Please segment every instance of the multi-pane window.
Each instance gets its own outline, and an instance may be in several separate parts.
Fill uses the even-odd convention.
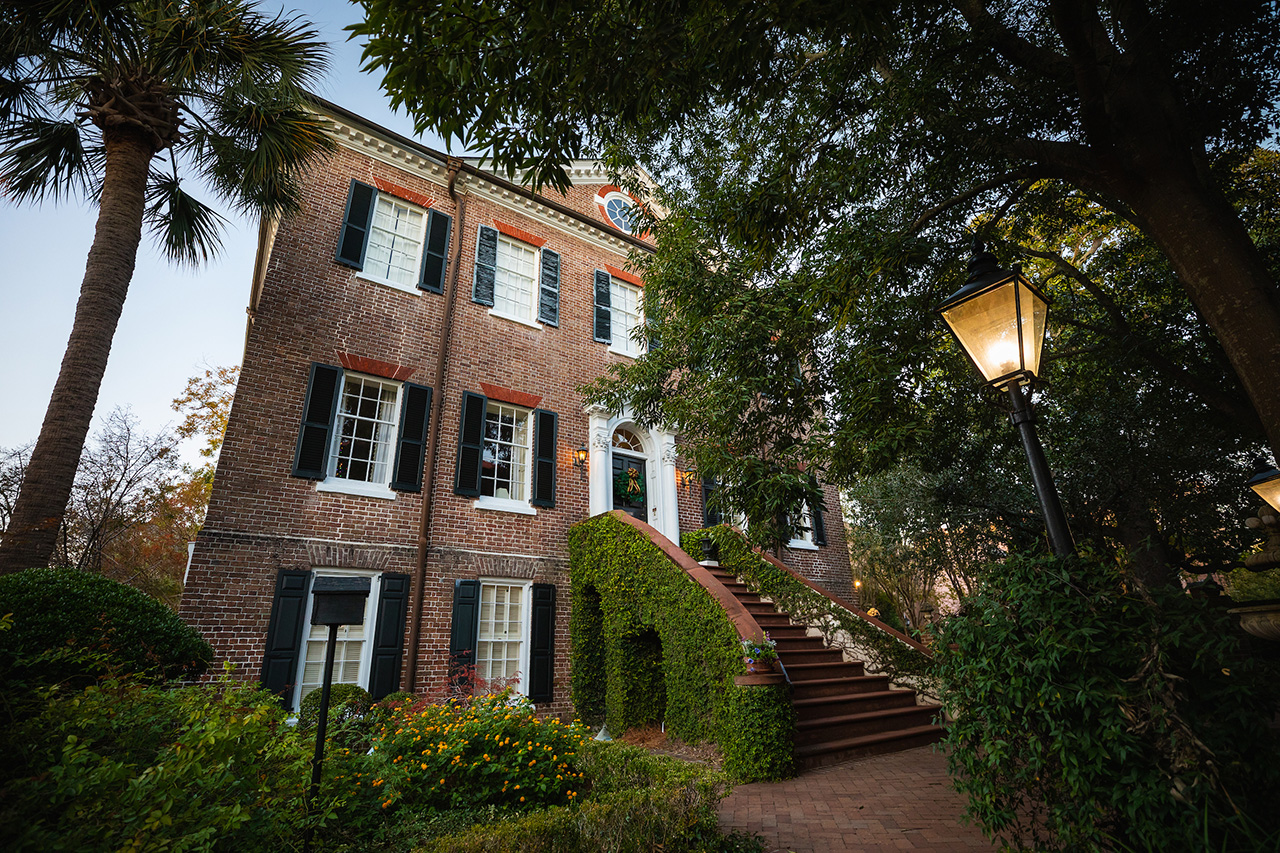
[[[802,504],[801,513],[798,520],[793,520],[792,523],[803,529],[793,529],[793,537],[788,544],[789,549],[816,549],[814,537],[811,513],[807,504]]]
[[[361,624],[340,626],[337,632],[332,683],[361,684],[363,655],[365,640],[365,625]],[[322,686],[324,665],[329,628],[325,625],[311,625],[306,640],[299,701],[312,691]]]
[[[487,405],[484,426],[481,478],[481,496],[522,501],[528,501],[529,459],[531,444],[531,411],[490,400]]]
[[[332,680],[333,684],[353,684],[368,688],[368,673],[369,659],[367,641],[372,634],[372,603],[376,601],[380,592],[380,585],[376,575],[372,580],[372,587],[366,603],[363,621],[358,624],[346,625],[337,627]],[[297,681],[295,702],[299,704],[306,695],[322,686],[329,629],[328,625],[310,625],[310,612],[315,603],[312,598],[305,614],[307,632],[303,640],[300,671]],[[330,569],[318,569],[315,576],[368,577],[368,573]]]
[[[336,435],[331,448],[330,475],[341,479],[378,484],[388,484],[397,431],[399,384],[347,373],[343,376],[343,384],[336,420]]]
[[[423,234],[426,218],[425,212],[385,194],[378,194],[372,220],[363,271],[365,275],[406,288],[414,288],[418,282],[423,246]]]
[[[482,582],[480,592],[480,612],[477,636],[476,665],[477,676],[485,680],[515,678],[521,674],[524,649],[526,589],[525,585]]]
[[[633,329],[643,324],[642,299],[642,292],[640,288],[613,278],[610,287],[611,329],[612,347],[617,350],[626,354],[636,356],[644,352],[644,345],[635,341],[632,337]]]
[[[530,322],[533,318],[536,292],[536,271],[537,253],[533,248],[500,235],[498,239],[493,311]]]

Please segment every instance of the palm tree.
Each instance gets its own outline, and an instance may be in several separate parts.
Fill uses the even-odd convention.
[[[171,259],[195,265],[217,251],[223,218],[181,188],[180,169],[200,175],[220,198],[239,211],[271,217],[289,214],[299,207],[298,173],[316,156],[332,149],[323,120],[305,108],[305,89],[323,73],[328,51],[301,17],[264,16],[250,0],[39,0],[31,2],[2,1],[0,16],[0,192],[18,202],[79,193],[98,202],[99,212],[70,338],[36,446],[0,548],[0,573],[46,565],[65,509],[132,274],[144,222]]]

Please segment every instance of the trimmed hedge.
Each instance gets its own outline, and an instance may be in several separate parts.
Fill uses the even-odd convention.
[[[735,686],[734,676],[746,673],[737,631],[719,603],[638,530],[607,513],[573,525],[569,534],[572,607],[570,624],[572,697],[579,717],[592,726],[605,721],[614,735],[643,724],[664,721],[668,730],[689,743],[714,741],[723,751],[725,773],[736,781],[786,778],[791,773],[795,718],[785,687]],[[666,712],[656,716],[664,701]]]
[[[12,629],[0,632],[0,678],[49,684],[69,681],[80,683],[105,675],[137,675],[154,682],[195,679],[206,671],[214,653],[203,637],[163,604],[133,588],[102,576],[73,569],[34,568],[0,577],[0,614],[13,613]]]
[[[822,628],[829,633],[842,630],[850,636],[869,670],[889,675],[893,681],[908,680],[922,692],[936,694],[931,659],[922,652],[836,604],[764,559],[752,549],[741,535],[728,526],[722,526],[686,533],[682,538],[682,548],[692,555],[702,555],[701,541],[710,536],[719,547],[719,562],[722,568],[737,575],[750,590],[770,599],[800,622]]]

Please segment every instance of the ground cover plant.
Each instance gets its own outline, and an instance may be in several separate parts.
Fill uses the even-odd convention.
[[[1133,580],[1126,565],[1102,559],[1016,556],[988,565],[978,592],[938,628],[936,669],[953,722],[948,729],[950,769],[957,788],[969,796],[968,812],[993,836],[1024,850],[1185,850],[1250,851],[1280,846],[1280,743],[1267,726],[1278,700],[1275,672],[1257,659],[1240,655],[1240,636],[1221,609],[1171,589],[1145,587]]]

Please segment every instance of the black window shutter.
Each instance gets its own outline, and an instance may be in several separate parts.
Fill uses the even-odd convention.
[[[447,254],[451,229],[451,216],[433,209],[428,212],[425,247],[420,277],[419,288],[437,293],[442,293],[447,263]]]
[[[541,249],[541,258],[540,285],[538,319],[543,323],[554,326],[558,326],[558,317],[560,277],[560,257],[558,253],[547,249]]]
[[[532,585],[532,608],[531,631],[530,668],[528,687],[528,698],[535,703],[549,703],[553,700],[554,682],[555,585],[536,583]]]
[[[720,525],[723,520],[720,512],[711,506],[711,499],[717,487],[716,481],[712,478],[703,478],[702,485],[703,520],[704,529]]]
[[[474,497],[480,497],[480,483],[483,449],[482,444],[485,412],[487,405],[487,398],[482,395],[471,392],[464,392],[463,398],[458,457],[454,493],[460,495]]]
[[[827,544],[827,540],[822,508],[820,504],[810,506],[810,513],[813,538],[814,545],[823,546]]]
[[[479,613],[480,582],[476,580],[468,580],[456,579],[455,583],[452,613],[449,665],[450,677],[454,684],[463,684],[464,669],[475,666]]]
[[[659,337],[656,333],[656,324],[650,319],[646,318],[645,322],[647,337],[647,351],[652,352],[658,351],[661,347],[661,342]]]
[[[408,574],[394,573],[382,573],[379,598],[377,602],[369,683],[369,691],[375,701],[399,690],[401,662],[403,651],[410,578]]]
[[[338,387],[342,372],[340,368],[314,363],[311,368],[301,427],[295,453],[293,476],[311,479],[324,479],[327,474],[328,455],[331,431],[338,400]]]
[[[611,343],[611,303],[610,294],[611,276],[607,271],[597,269],[594,273],[594,312],[593,333],[595,341]]]
[[[556,455],[558,416],[553,412],[539,409],[534,412],[535,421],[534,448],[535,464],[533,482],[533,496],[530,503],[536,506],[552,508],[555,504],[556,484]]]
[[[287,707],[292,707],[292,689],[297,680],[303,632],[303,624],[307,603],[306,598],[311,575],[310,571],[283,569],[278,571],[265,647],[260,681],[265,689],[281,697]]]
[[[391,488],[402,491],[417,492],[421,490],[424,458],[430,412],[432,390],[425,386],[407,383],[404,387],[397,446]]]
[[[336,256],[337,262],[362,270],[377,193],[375,187],[353,180],[351,184]]]
[[[472,298],[474,302],[492,307],[494,302],[498,236],[498,231],[491,227],[481,225],[478,230],[475,270]]]

